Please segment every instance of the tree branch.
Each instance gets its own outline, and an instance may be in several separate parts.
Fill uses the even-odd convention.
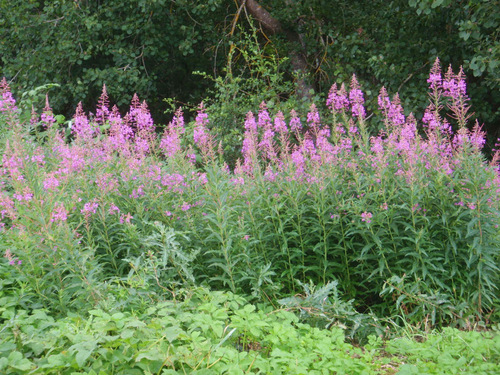
[[[275,34],[279,33],[283,31],[280,22],[275,18],[255,0],[239,0],[240,4],[244,5],[249,13],[260,23],[267,33],[271,34]]]

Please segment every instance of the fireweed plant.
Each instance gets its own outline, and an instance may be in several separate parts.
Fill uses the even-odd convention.
[[[325,102],[332,116],[321,118],[315,104],[301,121],[297,113],[270,115],[264,102],[258,112],[246,115],[242,155],[232,172],[227,166],[202,104],[195,121],[186,125],[180,108],[162,134],[157,133],[147,107],[134,95],[129,112],[123,118],[115,107],[110,109],[105,87],[95,114],[87,117],[80,105],[71,123],[71,136],[68,140],[56,123],[48,102],[40,119],[35,113],[32,122],[43,126],[45,136],[40,140],[24,131],[5,78],[1,85],[0,128],[4,135],[0,182],[1,272],[16,280],[19,289],[35,306],[48,306],[63,312],[77,304],[91,307],[105,303],[103,291],[111,282],[126,282],[155,290],[158,298],[175,298],[179,287],[200,284],[254,296],[256,300],[276,302],[280,297],[303,292],[302,285],[335,283],[339,291],[359,311],[430,327],[453,323],[462,325],[491,320],[498,305],[500,222],[500,177],[497,165],[499,150],[489,165],[481,152],[485,137],[479,125],[468,124],[469,108],[464,75],[450,70],[443,75],[437,59],[429,77],[430,103],[421,122],[404,112],[397,94],[391,99],[383,87],[380,92],[378,117],[370,119],[376,126],[383,122],[383,129],[378,135],[370,135],[363,93],[354,76],[349,87],[333,85]]]

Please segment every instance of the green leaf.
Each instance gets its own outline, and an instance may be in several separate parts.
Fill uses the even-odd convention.
[[[171,326],[173,327],[169,327],[164,330],[164,334],[167,340],[171,343],[174,341],[178,338],[180,334],[184,332],[180,327],[176,326]]]
[[[471,33],[469,32],[464,31],[460,31],[459,33],[459,37],[463,39],[465,41],[467,41],[471,35]]]
[[[143,359],[146,359],[152,361],[161,361],[165,359],[165,354],[160,352],[157,348],[152,348],[148,350],[140,353],[139,353],[135,359],[135,362],[139,362]]]
[[[421,372],[417,366],[406,364],[405,364],[399,368],[398,375],[416,375],[421,374]]]
[[[65,119],[65,116],[58,114],[60,115],[56,115],[55,118],[56,122],[59,124],[60,124],[64,123]]]
[[[97,340],[91,341],[84,341],[76,344],[72,346],[67,350],[71,353],[76,352],[75,359],[79,367],[82,369],[85,363],[97,346]]]
[[[47,361],[48,363],[41,366],[39,367],[46,368],[51,368],[64,367],[67,363],[67,356],[66,356],[62,354],[55,354],[48,357],[47,356]]]
[[[0,360],[0,370],[1,370],[5,369],[8,365],[9,361],[7,358],[3,357],[1,357]]]
[[[86,349],[82,349],[78,351],[75,357],[75,359],[79,367],[82,368],[92,352],[92,350]]]
[[[433,9],[438,7],[443,4],[444,0],[434,0],[431,6]]]
[[[5,342],[0,344],[0,352],[11,352],[16,349],[16,344],[13,342]]]
[[[8,356],[8,365],[13,368],[23,371],[27,371],[31,369],[32,365],[32,362],[25,358],[23,358],[23,354],[21,352],[15,351]]]

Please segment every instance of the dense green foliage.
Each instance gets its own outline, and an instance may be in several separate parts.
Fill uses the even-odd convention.
[[[345,342],[343,330],[339,327],[323,330],[300,323],[295,315],[285,310],[273,311],[258,310],[242,298],[229,293],[211,292],[199,289],[177,301],[165,301],[140,311],[126,312],[92,309],[88,314],[55,319],[47,310],[27,311],[12,305],[0,288],[0,327],[0,371],[4,374],[124,374],[128,375],[153,373],[165,375],[174,374],[326,374],[402,374],[493,374],[500,371],[500,335],[491,333],[463,332],[448,328],[442,333],[427,334],[418,341],[405,337],[386,342],[375,336],[371,336],[364,349]]]
[[[102,1],[70,0],[46,1],[2,0],[0,4],[0,76],[7,76],[17,94],[48,83],[57,83],[62,85],[51,93],[53,108],[69,117],[80,100],[89,108],[104,82],[114,102],[123,107],[135,91],[147,100],[156,118],[162,122],[167,122],[161,116],[166,106],[160,101],[164,98],[174,98],[185,107],[194,107],[209,96],[218,100],[209,104],[214,127],[226,136],[227,157],[233,158],[242,135],[242,116],[265,99],[272,111],[300,106],[301,98],[295,95],[290,53],[297,50],[304,56],[307,65],[303,73],[309,76],[317,95],[325,95],[333,82],[346,82],[354,72],[366,90],[369,110],[376,110],[376,96],[382,84],[391,92],[400,92],[404,104],[421,115],[427,103],[424,81],[428,69],[437,56],[444,64],[463,65],[470,79],[468,83],[476,115],[489,131],[491,147],[498,135],[500,99],[498,93],[500,48],[498,40],[499,20],[498,1],[403,0],[335,1],[316,0],[262,0],[261,3],[288,33],[295,33],[300,43],[290,41],[286,33],[270,34],[256,22],[238,1],[212,0],[208,1],[162,0]],[[210,80],[192,74],[193,70],[203,72]]]
[[[129,102],[133,93],[137,92],[147,99],[157,114],[162,112],[161,97],[176,96],[183,100],[199,100],[205,86],[201,79],[192,79],[192,70],[208,70],[213,60],[212,54],[204,51],[212,47],[219,36],[219,30],[214,24],[195,20],[200,17],[221,19],[220,0],[193,3],[184,1],[171,2],[166,0],[102,1],[76,1],[70,0],[48,1],[17,1],[0,1],[0,74],[13,79],[13,87],[19,92],[28,91],[46,83],[57,83],[62,86],[51,93],[52,103],[59,113],[72,114],[77,103],[81,101],[88,105],[97,97],[104,82],[117,104],[122,106]]]

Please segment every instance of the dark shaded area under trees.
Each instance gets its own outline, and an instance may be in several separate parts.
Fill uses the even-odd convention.
[[[333,83],[347,82],[355,72],[367,95],[367,110],[376,112],[376,97],[382,84],[391,93],[399,92],[403,102],[417,104],[423,110],[427,103],[426,88],[423,84],[433,61],[438,56],[444,65],[463,66],[468,79],[468,90],[475,115],[490,136],[489,147],[500,134],[499,60],[500,52],[498,33],[500,21],[499,1],[403,0],[388,1],[272,0],[210,0],[206,1],[168,0],[95,1],[81,0],[35,1],[0,1],[0,76],[6,76],[17,96],[47,83],[56,83],[61,86],[50,91],[50,100],[55,112],[71,117],[78,102],[82,101],[86,109],[93,107],[105,82],[112,101],[121,106],[128,104],[134,92],[147,101],[157,122],[166,124],[172,116],[164,113],[169,107],[163,99],[172,97],[171,106],[182,106],[186,111],[205,99],[214,126],[226,133],[231,154],[231,143],[239,137],[245,111],[258,109],[255,105],[266,99],[270,110],[307,107],[308,100],[326,94]]]

